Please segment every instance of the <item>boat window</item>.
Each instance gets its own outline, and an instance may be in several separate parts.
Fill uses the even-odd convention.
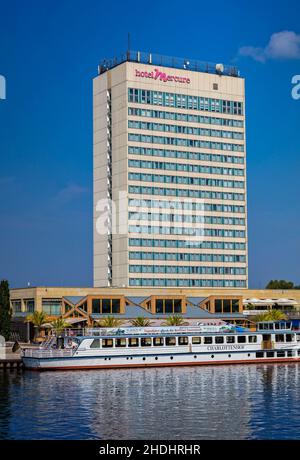
[[[213,340],[212,341],[212,337],[204,337],[204,343],[207,344],[212,344]]]
[[[237,342],[240,343],[246,343],[246,336],[238,336],[237,339],[238,339]]]
[[[270,358],[274,357],[274,352],[270,351],[269,350],[266,354],[267,357]]]
[[[128,346],[131,347],[138,347],[139,345],[139,339],[137,338],[129,338],[128,341]]]
[[[282,342],[286,341],[284,339],[284,334],[276,334],[275,337],[275,341],[278,342]]]
[[[100,348],[100,339],[94,339],[90,346],[91,349]]]
[[[235,337],[233,336],[227,336],[226,338],[226,342],[232,344],[230,343],[235,343]]]
[[[166,337],[166,346],[175,346],[176,344],[176,337]]]
[[[201,337],[192,337],[192,344],[201,344]]]
[[[279,323],[275,323],[275,328],[276,330],[280,329],[280,324]]]
[[[215,337],[215,342],[216,344],[220,344],[224,343],[224,337],[222,336],[219,336]]]
[[[292,342],[293,340],[293,334],[286,334],[286,342]]]
[[[154,337],[153,341],[153,345],[156,346],[163,346],[164,344],[164,339],[161,337]]]
[[[118,338],[117,340],[116,338],[116,342],[115,346],[118,347],[126,347],[126,338]]]
[[[256,352],[256,358],[263,358],[264,357],[264,353],[262,352]]]
[[[102,339],[102,347],[104,348],[108,348],[113,347],[113,339]]]
[[[292,350],[288,350],[287,352],[287,356],[290,357],[294,356],[293,355],[293,351]]]
[[[248,339],[249,343],[257,343],[257,336],[255,335],[253,336],[249,336]]]
[[[141,344],[142,348],[143,346],[147,347],[145,346],[151,346],[152,344],[152,339],[150,338],[141,338]]]
[[[278,351],[277,353],[277,357],[284,358],[285,356],[285,351]]]
[[[179,337],[178,340],[178,344],[181,345],[187,345],[188,343],[188,337]]]

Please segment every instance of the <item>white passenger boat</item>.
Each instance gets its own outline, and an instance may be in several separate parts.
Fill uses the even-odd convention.
[[[22,358],[25,368],[39,370],[92,369],[132,367],[177,366],[282,362],[298,362],[300,358],[300,343],[291,327],[291,322],[283,321],[279,322],[259,322],[255,331],[245,330],[230,325],[222,326],[207,326],[203,325],[184,327],[110,328],[87,329],[84,335],[59,337],[51,339],[45,344],[37,349],[24,349]]]

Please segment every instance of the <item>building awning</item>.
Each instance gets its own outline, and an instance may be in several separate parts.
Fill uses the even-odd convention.
[[[288,305],[293,306],[297,304],[297,302],[293,299],[288,299],[282,298],[275,301],[278,305],[285,305],[290,306]]]
[[[87,318],[83,318],[83,317],[81,318],[68,318],[64,319],[66,323],[71,324],[76,324],[82,322],[86,322],[87,320]]]
[[[277,304],[277,305],[286,306],[293,306],[297,304],[297,302],[293,299],[282,298],[276,299],[267,298],[265,299],[251,298],[253,299],[244,299],[243,302],[243,306],[251,304],[256,306],[263,305],[273,306]]]

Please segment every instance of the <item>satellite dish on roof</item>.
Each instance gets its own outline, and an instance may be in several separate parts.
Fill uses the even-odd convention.
[[[224,73],[224,65],[220,63],[218,64],[216,64],[216,72],[220,74]]]

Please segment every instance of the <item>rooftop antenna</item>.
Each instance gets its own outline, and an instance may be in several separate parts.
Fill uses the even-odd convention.
[[[128,37],[127,52],[127,57],[128,61],[130,59],[130,55],[131,41],[130,33],[128,31]]]

